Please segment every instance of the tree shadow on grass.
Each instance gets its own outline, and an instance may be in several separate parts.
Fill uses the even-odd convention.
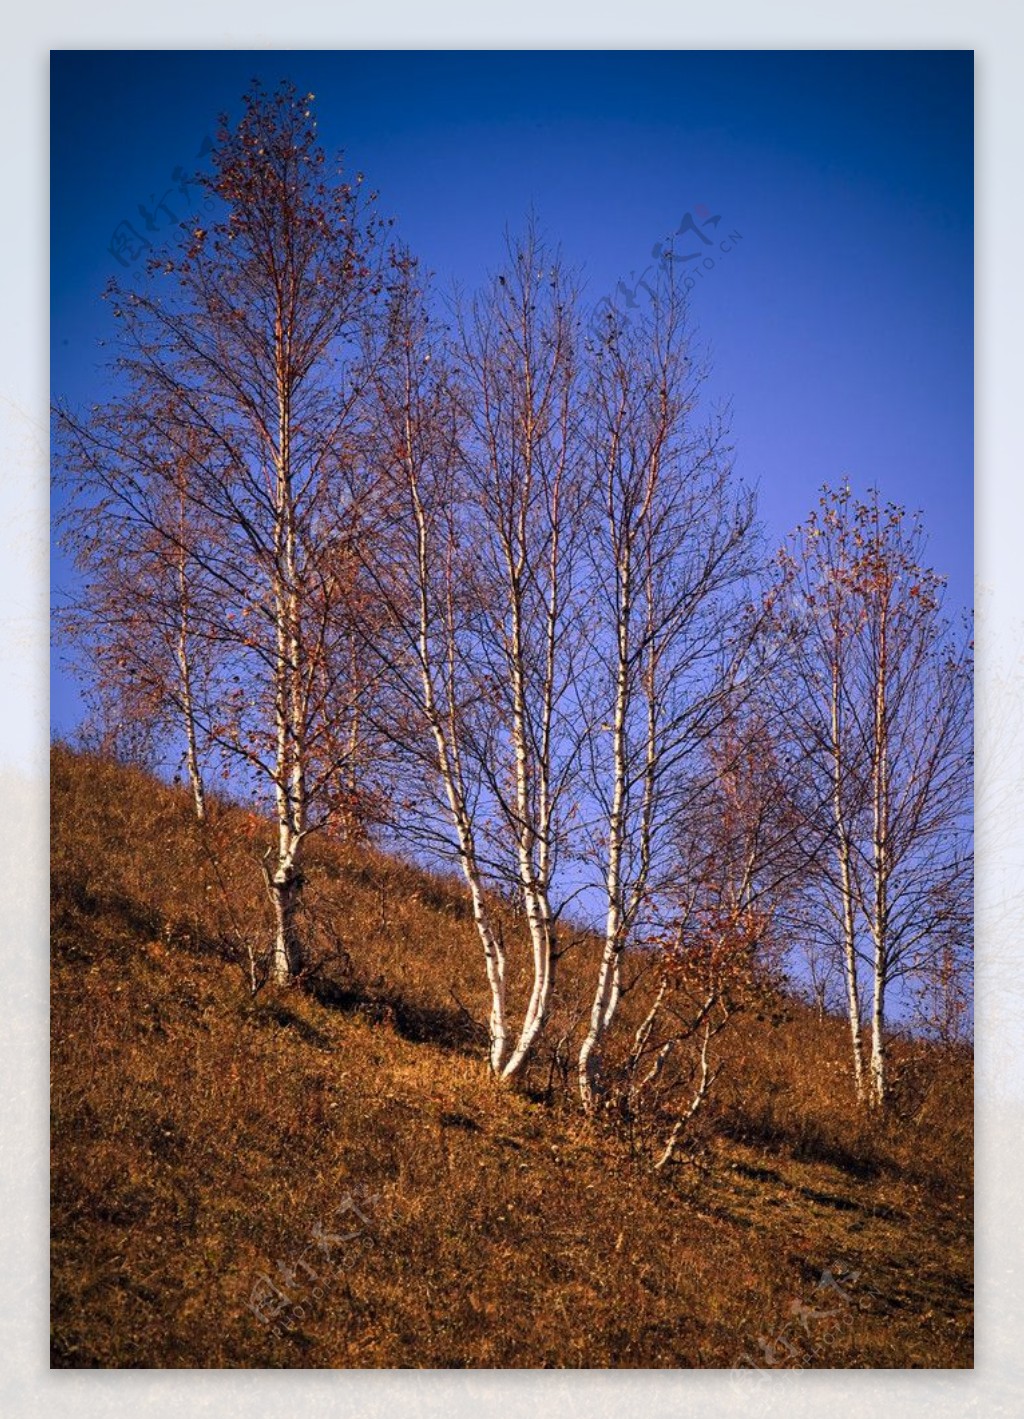
[[[487,1030],[462,1010],[428,1005],[408,999],[395,989],[370,990],[355,983],[344,983],[325,975],[313,975],[308,982],[307,991],[323,1007],[351,1015],[360,1015],[377,1024],[389,1024],[402,1039],[415,1043],[429,1044],[446,1052],[478,1057],[487,1050]]]
[[[883,1164],[878,1160],[845,1147],[837,1141],[800,1128],[789,1128],[778,1122],[768,1122],[763,1120],[729,1119],[719,1122],[717,1130],[722,1136],[749,1146],[761,1147],[767,1151],[786,1154],[796,1160],[822,1163],[832,1166],[854,1178],[864,1181],[876,1178],[883,1170]]]
[[[190,920],[169,920],[166,914],[117,892],[95,891],[81,880],[65,878],[54,882],[51,889],[54,905],[51,927],[51,947],[53,958],[88,964],[103,956],[128,963],[145,942],[161,942],[195,957],[212,958],[235,964],[238,954],[229,943],[206,933]]]

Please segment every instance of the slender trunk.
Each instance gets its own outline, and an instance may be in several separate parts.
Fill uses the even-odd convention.
[[[278,822],[278,844],[275,868],[266,875],[275,915],[275,936],[272,967],[272,978],[280,984],[302,972],[304,953],[298,926],[298,912],[303,882],[299,859],[306,828],[304,745],[301,675],[302,653],[290,444],[290,400],[287,353],[281,320],[277,324],[278,366],[278,440],[276,452],[275,600],[276,632],[275,697],[276,737],[275,793]]]
[[[656,1052],[654,1061],[645,1076],[638,1082],[637,1075],[655,1024],[661,1011],[668,988],[668,981],[663,976],[651,1007],[641,1024],[636,1030],[626,1068],[627,1086],[626,1106],[629,1119],[633,1119],[639,1097],[646,1088],[656,1083],[674,1043],[670,1038]]]
[[[819,1023],[824,1021],[826,1012],[825,1005],[825,991],[824,986],[816,986],[813,987],[816,1012]]]
[[[492,927],[479,866],[474,835],[462,788],[457,757],[452,750],[437,708],[437,702],[425,644],[425,633],[420,634],[420,671],[425,711],[435,743],[438,765],[458,838],[460,866],[470,894],[473,919],[483,951],[491,1001],[489,1024],[489,1064],[493,1074],[501,1075],[504,1067],[508,1036],[505,990],[505,954],[501,943]]]
[[[871,1062],[871,1103],[881,1108],[886,1102],[886,1083],[884,1029],[884,1007],[888,968],[889,789],[887,716],[887,608],[883,594],[879,623],[878,665],[875,684],[872,764],[873,808],[873,891],[872,930],[874,951]]]
[[[279,861],[273,873],[267,872],[267,883],[274,911],[275,931],[271,975],[276,984],[285,984],[301,972],[304,962],[304,958],[298,924],[298,914],[301,898],[302,880],[292,856]]]
[[[471,843],[469,849],[463,849],[462,856],[464,873],[470,889],[474,922],[484,951],[486,970],[491,997],[491,1007],[489,1023],[489,1064],[493,1074],[502,1075],[507,1043],[507,1032],[505,990],[505,960],[503,951],[491,928],[478,873],[475,869],[475,858]]]
[[[194,713],[192,707],[190,691],[186,685],[184,692],[184,701],[187,741],[186,757],[187,767],[193,798],[197,822],[204,823],[206,818],[205,791],[197,751]]]
[[[186,736],[186,765],[192,791],[197,821],[203,823],[206,817],[205,794],[198,753],[194,702],[192,688],[188,640],[188,617],[187,578],[184,555],[179,556],[179,594],[181,611],[176,650],[180,678],[182,707]]]
[[[865,1092],[862,1036],[855,947],[853,904],[849,883],[850,863],[848,848],[841,850],[841,872],[845,880],[843,888],[843,961],[847,995],[847,1007],[850,1030],[855,1092],[858,1099],[864,1099]]]
[[[470,893],[473,917],[484,955],[491,1000],[489,1027],[489,1063],[493,1074],[500,1075],[505,1061],[508,1037],[505,996],[505,958],[503,948],[490,923],[472,827],[462,781],[455,726],[454,684],[451,680],[454,628],[450,607],[446,616],[446,632],[449,648],[449,702],[451,739],[446,731],[435,689],[431,640],[430,557],[427,517],[418,485],[410,419],[407,412],[405,423],[406,472],[417,533],[417,629],[416,650],[423,708],[434,741],[437,763],[458,838],[460,865]],[[410,398],[410,383],[407,371],[406,397]]]
[[[177,641],[175,649],[180,679],[181,701],[186,737],[186,765],[192,791],[197,821],[204,823],[206,815],[204,787],[198,753],[195,710],[192,687],[189,635],[190,623],[189,617],[190,605],[188,574],[186,511],[185,464],[180,462],[178,469],[178,536],[177,567],[179,616]]]
[[[855,901],[850,842],[847,831],[843,795],[845,766],[841,736],[842,732],[838,656],[838,646],[832,670],[831,721],[831,750],[833,762],[833,821],[836,837],[836,851],[839,870],[842,918],[842,947],[856,1096],[861,1101],[865,1095],[862,1036],[855,939]]]
[[[629,698],[629,662],[632,597],[630,556],[627,545],[619,569],[620,590],[616,634],[616,679],[612,731],[612,759],[613,793],[608,826],[608,853],[605,877],[606,915],[604,948],[587,1032],[581,1048],[578,1063],[578,1078],[581,1101],[585,1112],[591,1116],[598,1106],[600,1091],[600,1042],[614,1016],[619,997],[624,923],[623,919],[621,878],[625,828],[626,794],[626,726]]]
[[[539,839],[549,825],[539,822],[540,806],[549,804],[549,763],[543,750],[532,764],[528,745],[529,713],[527,702],[525,632],[523,622],[524,582],[529,570],[528,517],[533,496],[533,382],[528,358],[524,372],[524,472],[515,530],[505,544],[510,609],[512,614],[510,656],[512,699],[512,737],[514,758],[518,872],[533,955],[533,986],[519,1035],[501,1074],[509,1080],[521,1070],[529,1058],[547,1018],[554,975],[551,916],[547,884],[538,864]],[[540,708],[542,744],[551,745],[544,732],[549,729],[553,685],[547,672],[550,665],[550,619],[546,643],[545,677]]]
[[[533,955],[534,978],[530,997],[517,1041],[502,1071],[502,1078],[510,1079],[524,1066],[546,1020],[553,981],[550,914],[547,908],[545,884],[540,881],[536,856],[535,814],[531,791],[527,738],[521,618],[517,597],[513,594],[513,736],[516,784],[516,811],[519,819],[517,848],[518,870]]]
[[[585,1112],[589,1115],[595,1114],[602,1095],[601,1070],[603,1055],[602,1044],[614,1019],[621,994],[622,944],[623,931],[619,913],[609,910],[606,926],[606,938],[587,1033],[581,1046],[578,1063],[578,1077],[581,1101]]]
[[[291,729],[286,715],[278,714],[278,770],[275,788],[278,819],[278,843],[274,871],[267,870],[267,883],[274,909],[275,925],[272,978],[280,984],[299,974],[304,966],[304,954],[298,926],[298,912],[303,882],[299,859],[304,833],[302,798],[296,795],[297,786],[301,792],[301,778],[297,782],[289,767]]]
[[[656,780],[659,772],[660,740],[658,720],[658,603],[657,580],[652,560],[651,518],[661,474],[661,454],[668,427],[667,397],[664,390],[643,476],[642,494],[636,507],[616,484],[625,410],[619,405],[608,458],[607,510],[609,541],[615,552],[615,690],[612,726],[612,799],[609,815],[605,891],[607,906],[604,946],[588,1031],[580,1051],[578,1072],[581,1100],[585,1113],[592,1114],[599,1103],[602,1042],[614,1020],[621,995],[622,957],[642,904],[650,873]],[[628,783],[630,768],[628,722],[631,700],[642,693],[646,707],[646,742],[639,818],[628,822]],[[635,606],[640,597],[645,605],[641,636],[646,644],[642,661],[637,661]],[[631,885],[622,880],[627,846],[635,850],[635,869]]]
[[[550,897],[552,862],[552,804],[551,763],[561,587],[561,468],[553,481],[550,506],[551,542],[548,563],[548,583],[545,613],[545,657],[540,709],[541,727],[539,750],[535,767],[535,810],[532,799],[526,741],[527,720],[523,658],[524,651],[519,590],[522,584],[522,569],[511,562],[514,624],[513,729],[516,753],[517,810],[520,817],[519,850],[520,877],[534,957],[534,984],[519,1038],[502,1074],[511,1079],[527,1061],[547,1019],[557,963]],[[522,553],[525,560],[525,520],[520,527]],[[528,394],[532,387],[527,371]],[[524,515],[530,489],[523,503]]]
[[[673,1157],[683,1131],[704,1103],[717,1077],[718,1070],[711,1072],[708,1055],[710,1039],[715,1032],[712,1028],[710,1017],[705,1020],[700,1060],[700,1076],[697,1088],[687,1109],[676,1122],[662,1152],[654,1164],[655,1171],[659,1171],[667,1165]]]
[[[341,776],[348,798],[344,820],[344,833],[351,840],[358,840],[364,831],[365,821],[361,790],[360,762],[362,727],[362,719],[359,702],[354,702],[351,709],[344,766]],[[358,683],[359,670],[356,662],[357,648],[353,641],[349,657],[349,674],[353,687]]]
[[[472,827],[463,792],[457,758],[452,752],[437,710],[436,699],[428,662],[421,658],[421,673],[426,713],[434,737],[439,767],[458,839],[460,865],[470,893],[473,919],[483,951],[491,1001],[489,1024],[489,1064],[493,1074],[501,1075],[504,1067],[508,1036],[505,990],[505,954],[500,940],[493,929],[485,896]]]
[[[871,1062],[871,1098],[873,1106],[880,1107],[885,1105],[887,1097],[886,1054],[884,1035],[884,997],[885,993],[884,976],[881,971],[876,970],[873,998]]]

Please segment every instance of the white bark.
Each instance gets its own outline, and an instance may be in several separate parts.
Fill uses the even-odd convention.
[[[508,1034],[505,995],[505,953],[491,922],[459,754],[456,691],[454,676],[455,630],[450,594],[440,614],[447,648],[448,676],[448,715],[442,713],[435,684],[436,662],[432,634],[435,616],[431,601],[433,556],[447,552],[431,546],[427,508],[423,502],[410,408],[412,397],[411,372],[407,355],[405,374],[404,465],[416,531],[416,652],[423,712],[434,742],[437,764],[457,836],[460,866],[469,889],[474,923],[482,946],[491,1001],[489,1025],[489,1061],[492,1072],[499,1075],[504,1068]]]
[[[861,1016],[857,971],[855,912],[855,886],[853,877],[852,848],[844,800],[846,781],[845,741],[842,716],[840,650],[841,627],[834,627],[834,656],[832,668],[830,716],[832,773],[832,806],[835,847],[838,868],[842,931],[842,955],[856,1097],[863,1100],[865,1094]]]
[[[284,85],[271,97],[254,87],[236,129],[221,134],[213,174],[202,179],[214,200],[209,229],[197,224],[170,247],[152,281],[114,296],[121,327],[124,394],[95,413],[77,476],[103,505],[126,509],[128,525],[166,533],[173,460],[153,457],[166,443],[188,458],[187,568],[200,590],[187,609],[208,660],[194,679],[185,666],[189,626],[182,623],[176,695],[185,704],[188,766],[197,796],[199,745],[237,775],[233,787],[274,798],[275,842],[265,866],[274,915],[272,974],[283,981],[304,964],[298,917],[305,834],[326,826],[337,806],[337,784],[350,757],[343,733],[354,698],[345,653],[351,585],[338,571],[355,502],[353,445],[366,429],[341,370],[357,328],[378,295],[381,258],[375,224],[362,221],[355,187],[328,179],[307,96]]]
[[[565,614],[572,600],[572,545],[579,535],[565,498],[570,476],[574,476],[575,363],[573,323],[574,295],[548,257],[531,231],[504,275],[474,312],[471,329],[463,328],[461,358],[471,375],[474,401],[465,469],[475,514],[479,516],[483,564],[478,592],[481,630],[493,667],[501,666],[506,681],[494,699],[490,753],[476,756],[474,768],[492,801],[493,835],[499,858],[507,862],[524,912],[532,961],[532,984],[521,1024],[501,1069],[503,1080],[518,1076],[534,1053],[549,1015],[557,962],[556,915],[551,896],[559,801],[566,792],[566,743],[575,731],[564,724],[563,690],[571,675],[572,646],[579,632]]]
[[[179,488],[178,529],[177,547],[175,553],[179,612],[178,633],[175,650],[180,679],[181,707],[186,737],[186,766],[192,792],[197,821],[203,823],[206,817],[205,794],[197,741],[196,710],[193,695],[191,646],[189,568],[187,550],[188,543],[186,522],[187,514],[186,499],[183,488]]]
[[[611,754],[612,796],[608,825],[608,838],[605,882],[606,914],[603,952],[587,1032],[581,1047],[578,1063],[578,1078],[581,1101],[586,1112],[592,1115],[598,1104],[599,1043],[614,1020],[621,988],[621,958],[628,923],[623,919],[621,874],[625,832],[625,811],[627,762],[626,721],[630,691],[630,670],[632,607],[632,565],[627,540],[619,570],[620,598],[616,629],[616,675]]]
[[[278,836],[276,862],[267,877],[276,918],[271,977],[280,984],[299,974],[305,962],[297,921],[302,885],[299,850],[306,834],[305,749],[305,708],[302,686],[304,655],[300,622],[299,578],[296,562],[296,529],[291,457],[291,367],[284,321],[279,313],[275,328],[278,423],[275,459],[274,544],[275,559],[274,600],[276,646],[275,683],[276,758],[274,780]]]
[[[885,1022],[886,994],[893,982],[935,962],[947,946],[970,950],[970,852],[971,726],[970,641],[956,642],[941,617],[941,579],[923,565],[923,528],[916,518],[908,528],[902,508],[881,503],[876,491],[861,503],[845,488],[825,491],[821,507],[798,532],[794,556],[783,554],[785,586],[795,589],[795,636],[789,652],[797,664],[796,684],[786,709],[800,750],[824,789],[824,760],[816,761],[822,743],[827,746],[834,870],[819,876],[839,916],[857,1093],[868,1106],[883,1106],[887,1093]],[[870,1052],[865,1063],[856,972],[863,959],[871,975]],[[831,691],[828,719],[816,705]]]
[[[719,1069],[711,1070],[709,1060],[709,1042],[715,1032],[709,1018],[705,1020],[700,1059],[700,1075],[696,1090],[687,1108],[676,1122],[667,1140],[663,1150],[653,1166],[658,1172],[671,1161],[684,1130],[704,1103],[717,1077]]]
[[[584,1111],[591,1115],[600,1104],[602,1044],[615,1019],[622,990],[622,961],[648,888],[651,865],[657,785],[674,771],[673,723],[665,702],[679,687],[681,667],[674,658],[699,612],[700,592],[686,606],[665,574],[670,564],[682,583],[693,568],[682,566],[682,549],[688,529],[678,525],[681,480],[687,473],[699,482],[699,472],[672,466],[672,437],[681,435],[689,407],[680,387],[682,346],[681,311],[670,301],[661,324],[650,332],[651,348],[643,352],[635,369],[628,350],[617,351],[610,384],[598,387],[599,429],[597,445],[604,472],[603,552],[612,571],[612,622],[602,628],[610,643],[611,716],[607,776],[610,793],[606,823],[602,885],[605,904],[604,942],[587,1031],[578,1056],[578,1086]],[[643,726],[633,723],[636,706],[643,709]],[[658,388],[657,399],[650,402],[649,386]],[[703,588],[710,596],[713,578]]]
[[[888,686],[888,586],[883,584],[882,601],[878,615],[878,644],[875,678],[871,754],[872,778],[872,875],[873,897],[870,917],[873,946],[873,990],[871,1056],[871,1102],[876,1108],[885,1105],[887,1090],[884,1029],[885,1023],[885,991],[888,978],[887,956],[889,937],[888,908],[890,807],[889,799]]]

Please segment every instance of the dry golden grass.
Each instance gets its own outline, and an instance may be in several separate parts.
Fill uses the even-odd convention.
[[[611,1128],[587,1128],[548,1053],[516,1092],[488,1078],[479,1031],[486,1004],[474,932],[458,887],[368,851],[319,842],[308,872],[309,930],[325,968],[301,987],[249,996],[239,938],[267,931],[256,856],[268,829],[240,810],[215,804],[206,852],[184,796],[132,771],[57,748],[53,753],[52,1094],[52,1362],[55,1366],[314,1367],[355,1366],[968,1366],[972,1358],[971,1058],[921,1045],[896,1045],[896,1108],[882,1124],[863,1120],[850,1098],[842,1026],[784,1000],[739,1022],[693,1158],[655,1178]],[[552,1043],[571,1018],[589,947],[567,957]],[[281,1283],[273,1319],[253,1313],[261,1274]]]

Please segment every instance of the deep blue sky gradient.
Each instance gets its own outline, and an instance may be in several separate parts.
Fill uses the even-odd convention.
[[[147,233],[138,206],[187,212],[170,176],[176,167],[191,171],[224,110],[234,119],[252,76],[273,88],[282,77],[313,93],[322,143],[364,174],[403,238],[440,280],[470,288],[500,261],[504,229],[520,230],[531,207],[568,262],[582,266],[593,302],[653,268],[652,248],[700,205],[722,216],[715,238],[741,233],[695,285],[692,310],[713,359],[712,394],[731,403],[738,472],[759,487],[762,521],[774,544],[811,510],[821,485],[848,476],[856,492],[876,483],[883,495],[924,511],[933,566],[948,576],[951,608],[971,605],[973,568],[973,55],[968,51],[783,52],[63,52],[51,61],[51,265],[53,393],[84,406],[103,397],[111,318],[99,295],[108,277],[142,277],[142,260],[125,270],[110,251],[112,233],[124,218],[156,242],[173,233],[166,213],[156,212],[157,233]],[[52,688],[52,727],[67,734],[80,716],[75,689],[55,664]],[[53,557],[57,593],[70,585],[67,566]]]

